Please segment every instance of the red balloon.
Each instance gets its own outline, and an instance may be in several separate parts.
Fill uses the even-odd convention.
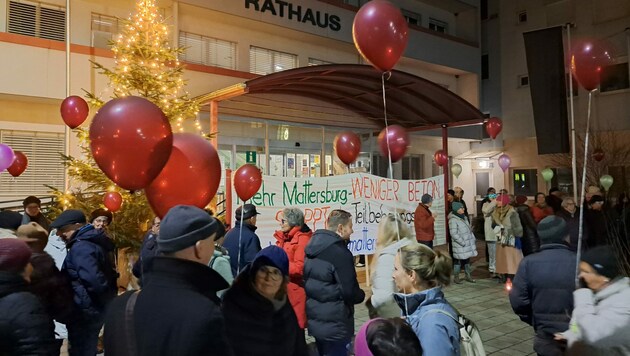
[[[81,125],[86,119],[89,113],[89,108],[87,102],[82,98],[78,96],[70,96],[63,100],[60,109],[61,115],[63,120],[67,126],[73,129]]]
[[[603,160],[605,156],[605,154],[603,150],[599,148],[597,149],[595,149],[593,153],[593,158],[597,161],[599,162]]]
[[[359,137],[356,133],[348,131],[344,131],[336,135],[333,145],[336,153],[340,160],[347,165],[355,161],[359,154],[361,149],[361,141]]]
[[[103,201],[105,206],[109,211],[114,212],[120,210],[123,201],[122,200],[122,196],[117,192],[109,192],[105,194]]]
[[[221,165],[217,151],[211,143],[198,135],[190,133],[179,133],[173,135],[173,148],[169,160],[155,180],[145,189],[148,201],[154,212],[161,218],[166,215],[169,209],[177,205],[193,205],[204,209],[216,194],[221,178]]]
[[[502,120],[496,117],[492,117],[486,121],[485,126],[487,132],[489,136],[493,139],[495,139],[501,131],[502,129]]]
[[[13,177],[17,177],[19,176],[24,172],[28,165],[28,159],[24,153],[20,151],[14,151],[15,157],[15,158],[11,166],[7,168],[7,170]]]
[[[399,8],[388,1],[382,0],[373,0],[362,6],[356,14],[353,24],[353,38],[356,48],[365,59],[376,68],[381,71],[388,71],[392,69],[403,54],[408,42],[408,25]]]
[[[595,89],[599,86],[601,79],[601,72],[605,66],[611,65],[614,61],[614,56],[611,45],[601,40],[583,40],[577,42],[572,45],[572,50],[570,62],[571,72],[584,89],[591,91]]]
[[[164,113],[154,104],[146,99],[139,97],[130,96],[111,100],[102,107],[95,116],[90,127],[91,151],[96,162],[105,175],[121,187],[128,190],[136,190],[144,188],[156,178],[168,160],[173,146],[173,137],[171,127]]]
[[[234,179],[234,187],[238,196],[241,200],[246,201],[255,195],[261,186],[262,182],[262,176],[260,170],[255,166],[248,164],[242,166],[235,172]]]
[[[448,157],[447,153],[443,150],[439,150],[434,153],[434,159],[437,165],[442,167],[447,165],[448,163]]]
[[[390,125],[382,130],[379,135],[377,140],[381,153],[385,157],[389,157],[388,153],[391,153],[391,159],[392,163],[399,161],[406,153],[409,143],[409,139],[407,131],[402,127],[398,125]],[[388,140],[389,142],[389,148],[388,145]]]

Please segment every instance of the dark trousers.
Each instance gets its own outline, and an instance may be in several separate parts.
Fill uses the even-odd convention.
[[[350,339],[346,340],[336,341],[321,341],[316,339],[316,343],[318,351],[321,356],[347,356],[348,354],[351,341]]]
[[[433,241],[418,241],[419,243],[424,245],[432,249],[433,249]]]
[[[535,352],[540,356],[563,356],[566,349],[566,345],[557,341],[552,338],[535,335],[533,346]]]
[[[68,332],[69,354],[71,356],[89,356],[96,355],[97,351],[98,338],[101,327],[102,328],[104,321],[102,316],[98,316],[90,319],[84,317],[79,320],[67,325]]]

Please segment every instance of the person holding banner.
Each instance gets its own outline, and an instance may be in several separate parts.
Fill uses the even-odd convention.
[[[371,318],[379,317],[392,318],[401,316],[400,310],[394,300],[393,295],[396,291],[394,282],[392,278],[392,274],[394,270],[394,259],[400,248],[407,245],[414,240],[410,239],[411,233],[408,225],[402,221],[398,215],[390,213],[380,223],[378,227],[375,258],[372,264],[374,273],[372,275],[372,296],[365,302]]]
[[[304,222],[304,214],[299,208],[285,208],[282,213],[281,220],[281,230],[276,231],[274,235],[277,241],[276,245],[281,248],[287,253],[289,261],[289,282],[287,287],[288,297],[297,317],[300,328],[305,329],[307,320],[305,307],[306,305],[306,295],[303,282],[305,254],[305,248],[313,234],[310,228]]]

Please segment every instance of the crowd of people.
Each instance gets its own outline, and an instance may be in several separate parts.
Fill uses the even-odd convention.
[[[0,211],[0,354],[59,355],[63,340],[67,338],[69,355],[96,355],[101,331],[105,355],[310,355],[460,355],[461,342],[459,312],[446,300],[443,289],[452,283],[473,282],[473,258],[478,256],[476,237],[460,187],[448,193],[448,236],[450,251],[434,246],[436,212],[432,211],[433,196],[424,194],[415,212],[414,227],[408,225],[396,214],[384,215],[378,226],[375,253],[371,261],[371,294],[360,288],[351,251],[346,247],[353,232],[353,216],[342,209],[328,212],[326,228],[313,231],[305,223],[303,211],[295,207],[282,209],[274,244],[263,248],[255,231],[259,213],[253,204],[245,204],[234,211],[235,225],[230,230],[210,212],[191,206],[174,206],[162,220],[156,216],[145,237],[133,272],[142,288],[118,294],[114,244],[106,231],[113,218],[112,213],[98,208],[88,216],[80,210],[65,210],[51,224],[41,212],[41,202],[35,196],[24,199],[24,213]],[[579,211],[573,199],[553,190],[549,196],[539,193],[530,207],[524,198],[490,188],[482,206],[489,272],[500,281],[514,281],[509,297],[515,313],[535,329],[534,350],[540,355],[563,355],[566,351],[586,354],[629,355],[630,351],[630,284],[609,241],[611,214],[594,188],[588,191],[582,244],[578,242],[575,218]],[[371,318],[355,333],[355,305],[365,302]],[[621,220],[629,202],[621,199]],[[306,334],[316,339],[314,345],[306,345]],[[575,274],[578,267],[580,286],[575,289]],[[579,247],[583,253],[578,266],[576,255]]]

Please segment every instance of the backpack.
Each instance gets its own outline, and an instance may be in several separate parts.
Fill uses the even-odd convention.
[[[459,327],[460,337],[460,356],[486,356],[486,354],[480,334],[480,332],[475,323],[465,316],[459,313],[457,319],[451,314],[441,309],[433,309],[426,312],[428,313],[435,312],[447,315],[457,323]]]

